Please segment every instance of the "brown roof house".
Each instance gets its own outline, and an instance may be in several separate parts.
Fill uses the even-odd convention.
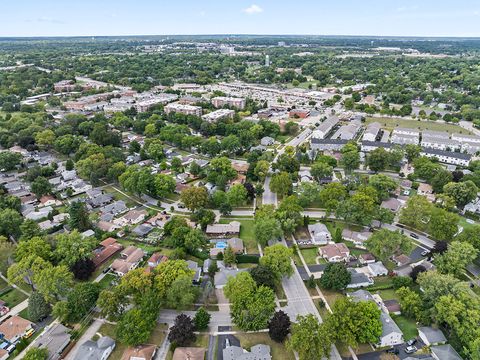
[[[172,360],[204,360],[205,356],[205,350],[204,348],[196,347],[177,347],[174,352]]]
[[[164,262],[168,260],[168,258],[164,255],[161,254],[157,252],[155,253],[153,253],[149,259],[147,261],[148,266],[153,268],[154,267],[158,266],[161,262]]]
[[[121,360],[149,360],[153,359],[157,349],[155,345],[140,345],[133,348],[131,347],[126,349],[122,356]]]
[[[2,334],[4,339],[11,343],[14,343],[24,336],[31,328],[32,330],[33,323],[19,316],[12,316],[4,321],[0,326],[0,334]]]
[[[216,224],[208,225],[205,231],[207,235],[214,237],[232,235],[236,235],[238,236],[240,232],[240,226],[241,226],[240,222],[237,221],[233,221],[228,224]]]
[[[399,211],[403,204],[401,201],[395,198],[392,198],[382,201],[381,206],[380,204],[381,207],[389,210],[394,213],[396,213]]]
[[[330,244],[323,246],[319,248],[319,254],[325,259],[330,262],[347,262],[350,258],[350,251],[346,245],[342,243],[333,243],[335,244]]]
[[[115,240],[117,239],[110,237],[102,241],[97,248],[93,252],[93,256],[92,260],[97,268],[99,266],[109,259],[115,254],[125,248]]]
[[[131,270],[135,269],[138,265],[145,255],[145,253],[142,249],[132,246],[130,246],[121,252],[122,259],[117,259],[112,263],[111,268],[117,275],[122,276],[129,272]]]

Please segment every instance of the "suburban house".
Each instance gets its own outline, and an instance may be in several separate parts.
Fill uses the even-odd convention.
[[[342,232],[342,237],[344,240],[353,242],[356,246],[361,248],[365,248],[364,242],[372,235],[372,232],[365,230],[360,232],[354,231],[348,229],[344,229]]]
[[[202,267],[199,266],[197,262],[191,260],[187,260],[188,268],[194,271],[193,283],[196,284],[200,283],[202,272]]]
[[[402,266],[410,263],[411,261],[410,257],[404,254],[400,254],[400,255],[395,256],[391,259],[396,263],[397,266]]]
[[[243,240],[239,238],[233,237],[235,238],[223,239],[214,239],[210,240],[210,243],[214,244],[214,247],[210,249],[210,257],[215,258],[216,258],[218,254],[222,252],[223,253],[228,246],[230,246],[235,254],[242,254],[244,251],[244,247]]]
[[[443,345],[439,345],[430,347],[432,357],[436,360],[462,360],[462,358],[451,345],[447,344]]]
[[[342,243],[333,243],[335,244],[330,244],[323,246],[319,248],[319,253],[323,258],[329,262],[347,262],[350,258],[350,251],[346,245]]]
[[[395,198],[392,198],[382,201],[381,206],[380,204],[381,207],[389,210],[394,213],[396,213],[399,211],[403,204],[401,201]]]
[[[61,354],[70,342],[71,337],[69,329],[59,323],[53,323],[47,328],[33,344],[34,347],[43,348],[48,349],[48,355],[47,360],[56,360],[61,358]]]
[[[318,245],[323,245],[328,244],[331,240],[332,239],[331,234],[325,224],[318,222],[317,223],[308,225],[308,230],[310,234],[312,241],[313,244]]]
[[[240,226],[241,226],[240,222],[236,221],[232,221],[228,224],[216,224],[208,225],[205,232],[208,236],[215,237],[221,236],[234,235],[238,236],[240,233]]]
[[[99,221],[96,226],[99,229],[106,232],[113,232],[119,229],[120,227],[117,225],[108,221]]]
[[[19,316],[14,315],[3,322],[0,326],[0,330],[1,338],[9,342],[10,343],[14,343],[21,339],[28,331],[33,330],[33,323]]]
[[[148,266],[153,268],[157,266],[162,262],[166,261],[169,259],[164,255],[161,254],[157,252],[155,253],[153,253],[149,259],[147,261]]]
[[[447,340],[445,336],[441,330],[437,328],[429,327],[419,327],[418,329],[418,333],[421,340],[428,346],[443,344],[447,342]]]
[[[368,253],[363,253],[358,256],[359,262],[362,264],[366,264],[373,263],[377,260],[376,259],[373,255],[374,254]]]
[[[395,299],[392,299],[388,300],[383,300],[383,302],[384,306],[388,313],[392,313],[396,315],[400,315],[401,313],[401,307],[399,302]]]
[[[257,359],[268,360],[272,359],[270,352],[271,351],[270,346],[262,344],[258,344],[251,347],[250,351],[248,351],[239,346],[228,346],[223,349],[223,360],[242,360]]]
[[[123,354],[121,360],[149,360],[153,359],[157,349],[155,345],[150,345],[144,344],[146,345],[141,345],[134,347],[127,348]]]
[[[172,360],[204,360],[205,356],[205,352],[206,352],[204,348],[196,347],[177,347],[174,352]]]
[[[370,273],[373,277],[384,276],[388,274],[388,269],[384,266],[382,262],[378,261],[377,262],[369,263],[367,266],[368,269]]]
[[[397,325],[386,311],[381,300],[375,300],[375,299],[370,292],[363,290],[358,290],[348,295],[356,302],[361,301],[372,301],[378,306],[381,311],[380,319],[382,323],[382,333],[376,346],[379,347],[387,347],[403,343],[403,333]]]
[[[97,341],[89,340],[80,345],[75,357],[74,360],[81,360],[85,359],[92,360],[105,360],[109,357],[116,345],[115,341],[111,338],[107,336],[102,336]]]
[[[215,272],[214,280],[215,288],[217,289],[221,289],[225,286],[227,282],[229,277],[234,277],[239,273],[244,271],[248,271],[248,269],[243,268],[233,269],[227,268],[221,264],[223,263],[219,261],[217,263],[219,270],[216,274]]]
[[[433,189],[431,185],[429,184],[424,183],[420,183],[417,190],[417,194],[423,196],[427,197],[428,200],[432,202],[435,201],[435,196],[433,193]]]
[[[361,288],[370,286],[374,284],[374,281],[364,273],[362,272],[356,271],[355,269],[349,268],[348,271],[350,272],[351,276],[350,284],[347,285],[347,288],[353,289],[356,288]]]
[[[143,250],[134,246],[130,246],[121,252],[122,259],[117,259],[112,263],[111,268],[117,275],[122,276],[129,272],[131,270],[136,268],[142,259],[145,255]]]
[[[116,241],[116,239],[109,237],[102,241],[99,245],[93,252],[93,256],[92,260],[96,267],[98,267],[124,248],[121,244]]]
[[[146,218],[148,214],[146,210],[131,210],[128,212],[123,216],[113,221],[116,225],[123,227],[123,226],[140,224],[139,223],[141,222]]]

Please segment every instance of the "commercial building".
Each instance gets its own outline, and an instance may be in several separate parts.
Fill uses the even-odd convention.
[[[310,117],[310,110],[306,109],[293,109],[289,111],[289,116],[293,118],[307,118],[309,115]]]

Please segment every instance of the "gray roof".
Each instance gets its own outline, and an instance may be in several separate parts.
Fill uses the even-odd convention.
[[[95,342],[96,341],[89,340],[80,345],[74,360],[101,360],[106,349],[112,346],[115,346],[115,341],[108,336],[104,336],[99,339]]]
[[[229,277],[234,277],[241,272],[246,271],[248,271],[248,269],[241,269],[243,268],[235,269],[230,269],[224,268],[215,274],[214,281],[215,286],[222,286],[226,285],[227,282]]]
[[[464,160],[470,160],[472,156],[469,154],[462,153],[458,152],[453,152],[440,150],[434,149],[428,149],[424,148],[422,152],[433,155],[438,156],[443,156],[456,158]]]
[[[62,352],[66,347],[69,344],[71,335],[69,333],[70,329],[67,328],[61,324],[58,323],[51,327],[46,330],[34,343],[33,347],[43,348],[47,349],[49,355],[47,359],[50,360],[55,360],[59,359]]]
[[[141,224],[139,225],[133,229],[133,231],[136,235],[140,236],[144,236],[151,232],[154,228],[150,225],[146,224]]]
[[[238,346],[230,346],[223,349],[223,359],[226,360],[268,360],[272,359],[270,352],[270,346],[262,344],[259,344],[252,346],[250,352],[249,352]]]
[[[451,345],[447,344],[446,345],[432,346],[431,349],[432,354],[438,359],[441,360],[463,360],[460,356]]]
[[[311,141],[311,143],[316,144],[338,144],[343,145],[348,143],[349,141],[350,140],[334,139],[326,139],[312,138]]]
[[[369,277],[366,274],[358,272],[353,269],[348,269],[351,275],[351,278],[350,285],[358,285],[367,283],[371,283],[371,281]]]
[[[443,333],[440,329],[436,329],[431,327],[419,327],[418,329],[419,333],[421,332],[431,345],[432,344],[436,344],[446,342],[447,340]]]

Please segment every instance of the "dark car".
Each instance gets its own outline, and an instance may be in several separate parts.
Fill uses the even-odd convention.
[[[386,350],[386,353],[397,354],[399,354],[399,350],[396,348],[392,347],[392,348]]]
[[[410,236],[413,238],[418,239],[419,238],[417,234],[413,233],[410,233]]]
[[[414,339],[411,339],[406,342],[407,346],[411,346],[415,344],[416,342],[417,344],[417,339],[413,338]]]

